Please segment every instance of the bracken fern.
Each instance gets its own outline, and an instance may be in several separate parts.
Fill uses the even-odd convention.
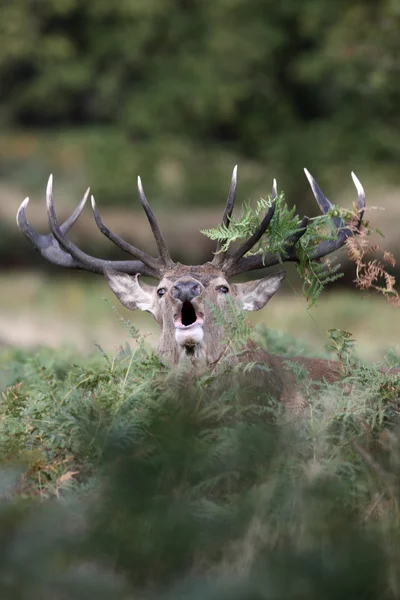
[[[398,597],[400,552],[399,419],[400,376],[383,374],[377,366],[366,367],[357,360],[352,342],[343,331],[330,332],[330,353],[344,364],[341,382],[314,384],[303,377],[302,384],[308,403],[303,413],[293,418],[264,392],[235,383],[235,371],[230,370],[228,386],[222,357],[220,371],[195,379],[190,374],[169,368],[142,343],[122,348],[111,360],[100,353],[85,364],[67,366],[63,356],[9,352],[6,359],[10,369],[0,408],[0,494],[1,551],[0,556],[0,592],[3,599],[65,597],[69,599],[130,598],[141,596],[204,598],[289,598]],[[243,316],[233,309],[228,319],[229,341],[240,351],[247,332]],[[286,349],[282,339],[270,333],[264,342],[270,351]],[[388,367],[400,361],[393,352],[386,363]]]

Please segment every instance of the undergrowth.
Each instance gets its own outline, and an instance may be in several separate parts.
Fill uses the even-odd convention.
[[[92,360],[80,366],[58,354],[43,351],[34,355],[16,349],[3,356],[1,374],[4,388],[0,410],[0,598],[5,599],[123,599],[143,597],[172,598],[305,598],[397,598],[400,590],[400,490],[398,476],[400,461],[399,422],[400,375],[383,373],[380,369],[400,362],[392,352],[382,365],[366,366],[357,361],[350,335],[331,330],[329,354],[341,362],[342,380],[336,384],[321,383],[317,388],[303,376],[302,384],[308,407],[294,417],[269,395],[269,389],[252,388],[252,364],[245,380],[223,366],[196,379],[186,369],[172,370],[150,351],[128,323],[136,342],[135,349],[125,346],[111,360],[101,349]],[[260,331],[262,345],[289,357],[302,352],[292,341]],[[245,324],[232,320],[229,335],[233,349],[244,333]]]

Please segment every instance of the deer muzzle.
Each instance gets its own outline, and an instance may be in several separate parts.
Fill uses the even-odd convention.
[[[204,334],[203,329],[204,317],[204,313],[202,309],[203,301],[202,297],[203,287],[198,281],[189,278],[178,280],[171,289],[171,295],[174,301],[175,308],[174,319],[176,341],[181,345],[186,346],[194,346],[198,344],[203,340]]]

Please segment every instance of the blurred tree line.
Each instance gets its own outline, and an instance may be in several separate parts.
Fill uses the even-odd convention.
[[[321,0],[284,0],[278,3],[268,0],[218,0],[211,3],[198,0],[125,0],[118,3],[96,0],[83,3],[76,0],[17,0],[2,6],[0,72],[2,83],[2,122],[10,125],[51,127],[57,125],[112,124],[123,129],[132,141],[167,134],[228,143],[238,152],[256,158],[267,156],[272,145],[291,142],[306,135],[308,128],[321,136],[328,146],[340,138],[342,148],[360,149],[365,144],[365,153],[372,158],[391,158],[396,146],[392,127],[399,124],[400,81],[398,75],[400,4],[397,0],[375,0],[354,2]]]
[[[399,66],[400,36],[400,0],[302,0],[213,0],[122,0],[114,4],[105,0],[0,0],[0,123],[4,132],[0,139],[0,177],[42,195],[49,171],[55,173],[59,186],[66,189],[73,205],[89,182],[102,206],[130,203],[135,195],[135,177],[139,172],[154,206],[223,204],[233,164],[240,166],[240,199],[264,197],[274,175],[292,203],[313,202],[301,168],[307,166],[328,191],[338,195],[350,184],[349,171],[353,168],[361,177],[373,163],[375,173],[388,173],[395,179],[400,157],[398,138],[400,90]]]

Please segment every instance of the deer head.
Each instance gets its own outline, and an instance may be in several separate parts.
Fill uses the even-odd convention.
[[[155,217],[148,203],[139,176],[138,181],[139,197],[157,244],[159,257],[155,258],[125,241],[106,227],[101,219],[93,197],[91,199],[95,222],[102,233],[119,247],[132,256],[135,260],[111,261],[91,257],[80,249],[65,235],[81,213],[88,197],[89,189],[69,219],[60,225],[56,216],[53,199],[52,180],[50,175],[46,195],[48,219],[51,233],[44,236],[35,232],[29,224],[26,217],[27,197],[22,203],[17,214],[17,223],[21,231],[47,260],[59,266],[84,270],[104,274],[109,285],[124,306],[133,310],[138,309],[150,312],[162,328],[158,351],[174,365],[186,357],[192,360],[203,359],[208,363],[216,361],[224,350],[224,330],[214,322],[214,306],[225,312],[231,300],[247,311],[260,310],[276,292],[285,276],[284,271],[245,283],[231,283],[231,277],[248,271],[270,267],[285,261],[299,261],[299,256],[297,243],[307,230],[308,218],[303,216],[296,232],[285,241],[283,254],[279,256],[273,253],[246,255],[266,231],[275,211],[277,191],[275,179],[272,191],[272,204],[256,232],[232,253],[221,250],[221,244],[217,245],[216,252],[211,262],[196,266],[189,266],[173,262]],[[336,218],[337,236],[335,240],[325,240],[316,245],[310,255],[315,259],[322,258],[341,247],[349,236],[356,233],[361,224],[365,205],[365,192],[353,172],[352,177],[358,193],[357,211],[358,219],[356,226],[351,226]],[[229,193],[221,223],[229,227],[236,195],[237,171],[236,166],[233,171]],[[325,213],[333,207],[309,172],[304,170],[321,211]],[[140,281],[140,275],[148,276],[159,281],[156,286]]]

